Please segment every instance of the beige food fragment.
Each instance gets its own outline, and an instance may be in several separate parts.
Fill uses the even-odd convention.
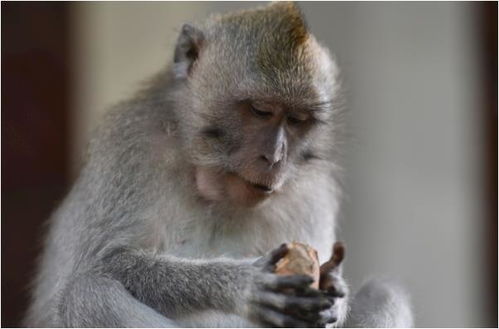
[[[299,274],[308,275],[314,279],[314,281],[311,285],[312,288],[318,289],[320,276],[320,268],[317,251],[308,245],[296,242],[294,242],[287,245],[289,250],[287,254],[277,262],[275,273],[281,275],[294,275]]]

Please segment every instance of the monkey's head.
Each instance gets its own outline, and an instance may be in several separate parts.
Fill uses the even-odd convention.
[[[176,108],[183,148],[193,165],[197,190],[204,198],[213,201],[227,201],[239,205],[251,206],[286,189],[287,184],[304,172],[307,164],[315,159],[324,157],[334,142],[334,101],[338,90],[337,69],[327,50],[321,46],[309,32],[298,8],[292,3],[277,2],[259,9],[213,18],[200,28],[184,25],[177,42],[174,59],[173,71],[178,87],[176,91]]]

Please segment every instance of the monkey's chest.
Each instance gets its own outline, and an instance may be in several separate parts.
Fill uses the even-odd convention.
[[[272,234],[262,232],[260,236],[243,231],[239,232],[223,232],[211,231],[208,229],[203,232],[199,230],[194,230],[186,233],[178,237],[172,246],[165,250],[166,253],[181,257],[190,258],[215,258],[219,257],[240,258],[257,257],[276,247],[281,243],[287,241],[286,237],[282,236],[278,233]]]
[[[174,232],[166,232],[162,242],[162,252],[172,255],[185,258],[210,258],[225,257],[238,259],[258,257],[267,253],[281,244],[294,241],[305,243],[310,245],[318,251],[320,260],[329,258],[334,238],[334,230],[331,223],[330,227],[323,226],[319,229],[304,228],[299,226],[295,227],[269,221],[264,221],[260,218],[253,223],[245,221],[226,223],[215,223],[207,221],[203,223],[198,223],[185,227],[180,227]]]

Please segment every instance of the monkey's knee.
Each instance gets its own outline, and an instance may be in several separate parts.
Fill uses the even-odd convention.
[[[351,304],[349,320],[346,327],[413,327],[413,317],[409,297],[405,290],[396,283],[387,279],[373,279],[364,284],[354,297]]]
[[[110,325],[119,326],[120,323],[112,311],[105,315],[103,311],[106,307],[109,292],[117,288],[112,280],[108,280],[89,274],[75,276],[69,280],[61,293],[61,297],[57,306],[58,316],[61,325],[65,327],[85,327],[102,326],[103,324]]]

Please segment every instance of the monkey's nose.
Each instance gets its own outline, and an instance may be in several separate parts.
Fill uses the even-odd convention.
[[[275,154],[271,155],[261,155],[260,158],[261,159],[268,164],[271,168],[278,164],[282,159],[282,156],[280,155]]]

